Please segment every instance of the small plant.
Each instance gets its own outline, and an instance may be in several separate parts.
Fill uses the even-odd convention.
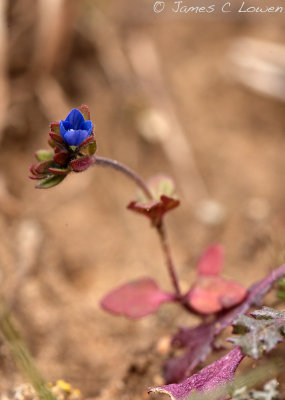
[[[164,291],[156,281],[148,276],[125,284],[113,290],[104,297],[101,302],[102,307],[113,314],[120,315],[135,319],[154,313],[166,302],[174,302],[190,313],[200,316],[203,322],[195,328],[181,328],[172,340],[172,347],[184,349],[184,353],[178,357],[168,360],[165,365],[165,377],[167,385],[149,391],[168,393],[174,400],[188,398],[194,390],[203,392],[227,385],[232,380],[236,369],[245,356],[250,356],[256,359],[273,348],[282,340],[285,332],[285,314],[268,308],[256,311],[249,316],[245,316],[250,308],[260,303],[273,284],[285,275],[285,265],[281,266],[259,282],[246,289],[236,282],[224,279],[221,275],[224,258],[223,248],[217,244],[209,246],[201,256],[197,264],[197,277],[186,292],[182,292],[169,243],[165,222],[165,215],[179,206],[180,202],[176,195],[173,180],[165,175],[157,175],[145,183],[135,172],[117,161],[98,156],[96,152],[96,141],[88,107],[84,105],[77,109],[73,109],[65,119],[51,124],[50,141],[51,151],[41,150],[36,153],[38,163],[31,166],[32,179],[40,180],[36,188],[47,189],[60,183],[72,172],[81,172],[92,166],[111,167],[129,177],[139,188],[137,199],[130,202],[127,208],[148,218],[159,236],[173,290],[169,292]],[[236,345],[228,354],[189,378],[194,369],[202,362],[215,347],[215,340],[220,333],[230,325],[234,325],[234,333],[240,333],[229,340]]]

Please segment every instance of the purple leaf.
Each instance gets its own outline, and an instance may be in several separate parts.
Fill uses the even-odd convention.
[[[135,319],[154,313],[159,308],[162,303],[169,301],[174,301],[173,295],[164,292],[160,289],[155,281],[149,278],[144,278],[125,284],[113,290],[102,299],[101,306],[106,310],[114,314],[124,315],[124,316]]]
[[[209,247],[208,247],[202,255],[199,261],[198,262],[198,274],[201,275],[219,275],[221,271],[224,261],[224,251],[222,246],[220,245],[213,245]]]
[[[185,352],[182,356],[173,358],[169,360],[165,363],[165,377],[166,383],[180,382],[188,376],[189,376],[194,369],[200,362],[204,362],[206,358],[212,349],[212,345],[215,335],[215,325],[211,323],[205,323],[193,328],[180,328],[179,332],[172,338],[172,346],[180,348],[186,348]]]
[[[260,303],[263,297],[275,282],[285,275],[285,265],[283,265],[270,273],[266,278],[252,285],[248,291],[246,297],[243,302],[231,309],[220,313],[213,322],[201,325],[194,328],[183,328],[173,337],[173,344],[185,348],[186,352],[181,356],[168,361],[165,366],[165,373],[168,383],[180,381],[188,376],[200,363],[204,361],[214,345],[215,338],[228,326],[232,324],[240,316],[248,312],[249,308]]]
[[[190,377],[181,383],[166,385],[160,387],[152,388],[148,391],[151,392],[165,393],[170,396],[172,400],[182,400],[188,398],[194,390],[203,392],[215,389],[231,381],[238,366],[244,357],[239,347],[237,347],[220,359],[204,368],[196,374]]]

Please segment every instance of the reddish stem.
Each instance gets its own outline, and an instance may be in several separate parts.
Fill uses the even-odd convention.
[[[165,257],[168,270],[171,279],[176,295],[178,301],[181,301],[182,297],[178,279],[170,247],[166,230],[165,226],[162,222],[158,227],[157,225],[157,230]],[[103,157],[94,156],[94,165],[97,165],[105,167],[110,167],[116,170],[121,172],[133,180],[150,200],[154,200],[152,194],[146,184],[134,171],[122,164],[115,160],[110,159]]]
[[[158,226],[157,227],[157,231],[159,235],[162,247],[165,257],[168,270],[177,298],[178,301],[181,301],[182,296],[180,287],[175,267],[173,260],[171,249],[170,247],[167,233],[166,228],[163,222]]]

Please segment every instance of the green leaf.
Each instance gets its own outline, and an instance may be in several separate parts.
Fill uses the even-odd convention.
[[[89,136],[87,139],[78,146],[78,150],[82,155],[91,156],[95,154],[96,150],[96,142],[93,136]]]
[[[284,298],[285,300],[285,291],[283,290],[282,292],[281,290],[277,292],[277,296],[278,298],[283,300]]]
[[[252,357],[252,358],[257,359],[265,352],[271,351],[279,342],[283,341],[285,332],[285,312],[278,311],[268,307],[264,307],[260,310],[257,310],[251,313],[251,317],[243,315],[234,322],[234,333],[237,333],[238,335],[229,339],[233,343],[238,346],[240,346],[244,354]]]
[[[280,299],[284,300],[285,298],[285,278],[281,279],[278,283],[278,288],[279,290],[277,292],[277,297]]]
[[[278,286],[283,289],[285,289],[285,278],[281,279],[278,283]]]
[[[175,193],[175,187],[174,182],[172,178],[166,175],[162,174],[159,174],[154,176],[148,180],[147,185],[149,188],[151,193],[152,193],[154,200],[159,201],[161,198],[161,196],[166,196],[170,198],[176,198]],[[145,203],[149,202],[149,198],[146,198],[145,194],[140,191],[139,190],[137,201],[140,203]]]
[[[35,154],[36,157],[39,162],[48,161],[52,159],[54,154],[53,151],[45,150],[38,150]]]
[[[47,189],[55,186],[61,182],[66,176],[67,175],[54,175],[50,177],[47,177],[49,178],[42,180],[37,186],[36,184],[36,188],[43,189]]]

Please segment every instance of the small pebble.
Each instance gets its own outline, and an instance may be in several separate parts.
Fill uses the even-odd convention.
[[[137,126],[142,137],[149,142],[152,143],[160,142],[164,140],[169,136],[170,132],[169,125],[164,115],[160,111],[153,109],[147,109],[140,113],[137,118]]]
[[[170,336],[163,336],[158,342],[156,348],[157,353],[163,355],[167,354],[170,348],[171,338]]]

